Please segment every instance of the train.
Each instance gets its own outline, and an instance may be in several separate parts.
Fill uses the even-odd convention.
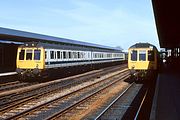
[[[16,68],[17,66],[16,71],[21,79],[32,78],[45,76],[50,73],[49,71],[53,69],[55,70],[61,68],[77,66],[81,66],[97,64],[113,62],[121,61],[125,61],[125,53],[119,50],[115,49],[100,48],[94,47],[79,46],[67,45],[59,44],[35,42],[28,42],[18,47],[17,53]]]
[[[128,48],[128,68],[130,71],[132,77],[136,79],[134,80],[142,80],[146,79],[148,75],[158,72],[159,68],[159,53],[157,47],[149,43],[137,43]]]

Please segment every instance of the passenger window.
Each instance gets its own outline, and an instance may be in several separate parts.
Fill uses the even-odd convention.
[[[34,60],[40,60],[40,56],[41,50],[34,50]]]
[[[140,50],[139,53],[139,61],[146,61],[146,50]]]
[[[81,52],[81,58],[84,58],[84,54],[85,53]]]
[[[54,51],[50,51],[50,58],[53,59],[54,59]]]
[[[32,50],[26,50],[26,60],[32,60]]]
[[[70,60],[72,58],[71,53],[72,52],[68,52]]]
[[[56,59],[56,54],[57,52],[55,50],[54,55],[54,59]]]
[[[154,61],[154,51],[148,51],[148,61]]]
[[[25,50],[21,50],[19,54],[19,60],[24,60],[24,58]]]
[[[73,52],[73,58],[78,58],[76,56],[76,52]]]
[[[57,51],[57,59],[60,59],[60,51]]]
[[[132,50],[131,53],[131,60],[133,61],[137,61],[137,50]]]
[[[47,59],[47,51],[45,51],[45,59]]]
[[[63,58],[66,59],[66,53],[67,52],[63,51]]]
[[[78,58],[80,58],[80,52],[78,52]]]
[[[62,60],[63,56],[63,52],[60,52],[60,57]]]

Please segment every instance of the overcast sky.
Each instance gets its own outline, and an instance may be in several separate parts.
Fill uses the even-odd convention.
[[[65,38],[81,41],[99,44],[113,47],[120,46],[125,50],[133,44],[139,42],[147,42],[151,43],[155,45],[159,48],[159,44],[152,7],[151,0],[5,0],[1,1],[0,14],[0,27],[2,27],[20,30],[43,34],[48,35]]]

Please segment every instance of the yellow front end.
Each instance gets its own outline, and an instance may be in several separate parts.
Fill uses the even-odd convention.
[[[129,49],[128,54],[128,68],[132,70],[132,69],[135,70],[156,70],[157,68],[157,58],[155,57],[157,53],[153,50],[149,48],[143,49],[145,48],[138,48],[134,49]],[[150,55],[151,52],[151,57]]]
[[[40,70],[44,69],[45,65],[45,52],[44,48],[40,47],[42,48],[32,47],[19,47],[17,53],[17,58],[16,62],[17,70],[21,70],[19,72],[21,71],[21,73],[23,69],[23,71],[26,70],[32,70],[37,69],[35,70]]]

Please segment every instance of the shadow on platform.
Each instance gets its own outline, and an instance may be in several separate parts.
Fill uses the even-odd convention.
[[[155,96],[154,95],[153,106],[151,112],[151,120],[179,120],[180,118],[180,75],[178,62],[172,62],[174,63],[164,65],[162,70],[158,77],[156,85]]]

